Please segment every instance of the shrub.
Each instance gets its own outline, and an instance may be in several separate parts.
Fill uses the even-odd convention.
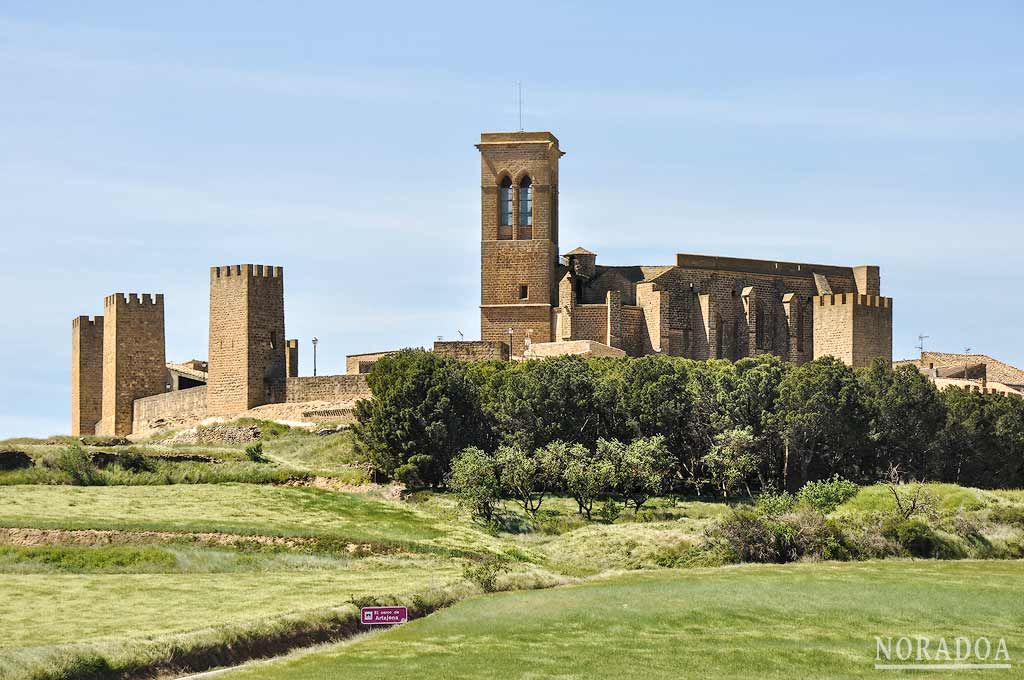
[[[262,441],[258,441],[246,447],[244,451],[247,458],[253,462],[262,463],[267,462],[267,459],[263,453],[263,445]]]
[[[897,542],[883,534],[884,515],[870,514],[860,515],[842,516],[829,520],[840,537],[848,559],[869,560],[901,555],[901,549]]]
[[[477,585],[485,592],[490,593],[496,590],[497,579],[500,574],[509,570],[507,562],[504,558],[492,555],[482,560],[470,562],[463,567],[463,578]]]
[[[963,552],[954,544],[938,535],[926,521],[916,518],[892,521],[884,528],[883,533],[897,542],[906,553],[914,557],[926,558],[953,559],[963,556]]]
[[[500,486],[495,457],[476,447],[467,447],[453,460],[449,483],[450,487],[464,506],[469,508],[475,517],[488,522],[492,520],[496,504],[500,499]]]
[[[847,501],[854,497],[859,492],[856,484],[835,474],[831,479],[808,482],[798,492],[795,498],[798,502],[814,509],[823,514],[828,514]]]
[[[120,452],[116,459],[116,464],[125,470],[133,473],[150,472],[154,469],[154,465],[146,456],[134,451]]]
[[[738,562],[785,563],[802,558],[827,559],[845,559],[848,553],[843,544],[841,534],[819,513],[807,510],[778,517],[766,516],[750,509],[736,509],[731,514],[708,529],[708,536],[712,542],[723,545],[731,551]]]
[[[585,524],[583,518],[575,514],[566,515],[556,510],[543,510],[538,512],[535,518],[536,527],[540,532],[550,535],[560,535],[581,527]]]
[[[87,486],[103,484],[102,474],[92,461],[90,456],[79,445],[75,444],[60,451],[54,456],[48,456],[43,459],[43,466],[51,468],[66,474],[73,485]]]
[[[723,543],[733,551],[736,561],[747,562],[780,563],[790,562],[798,558],[793,546],[793,530],[786,523],[776,519],[763,516],[747,509],[736,509],[728,516],[708,529],[709,538]]]
[[[1017,506],[996,506],[991,510],[990,519],[994,522],[1011,525],[1024,528],[1024,508]]]
[[[758,513],[769,516],[777,516],[790,512],[796,504],[796,498],[791,494],[784,491],[780,493],[770,490],[763,493],[758,496],[755,504],[755,508]]]
[[[600,520],[607,524],[612,524],[620,517],[622,510],[622,506],[613,499],[609,497],[599,508],[597,513]]]
[[[795,511],[783,517],[784,522],[793,529],[792,539],[795,552],[799,558],[809,558],[821,560],[845,560],[850,558],[850,553],[842,539],[842,535],[836,526],[815,510],[804,508],[799,508]]]

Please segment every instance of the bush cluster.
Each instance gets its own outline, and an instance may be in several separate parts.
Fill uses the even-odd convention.
[[[398,479],[411,486],[442,486],[449,477],[453,458],[468,447],[494,452],[508,446],[532,455],[557,442],[566,447],[580,446],[596,457],[599,440],[625,442],[660,436],[667,452],[667,490],[701,495],[710,492],[726,497],[753,496],[771,489],[794,492],[809,482],[842,477],[858,484],[874,483],[896,469],[906,478],[936,480],[983,488],[1024,486],[1024,400],[1011,396],[982,394],[951,388],[941,392],[912,366],[892,367],[882,360],[857,371],[828,356],[796,367],[769,355],[732,361],[697,361],[659,355],[624,359],[564,357],[516,362],[462,363],[421,350],[405,350],[378,360],[368,377],[373,398],[356,403],[356,446],[378,477]],[[810,488],[814,503],[833,504],[835,488]],[[597,483],[580,477],[574,471],[574,485]]]
[[[808,483],[795,494],[765,493],[752,506],[737,507],[707,530],[708,545],[724,551],[732,561],[781,563],[804,559],[834,559],[843,560],[881,558],[894,556],[942,559],[1001,557],[1012,557],[1020,551],[1019,545],[992,546],[976,523],[962,507],[954,515],[941,516],[929,503],[917,504],[910,514],[897,505],[887,511],[829,514],[855,494],[858,488],[847,480],[836,477],[829,480]],[[1005,512],[1005,519],[1013,519],[1014,512]],[[894,493],[913,493],[901,490]]]

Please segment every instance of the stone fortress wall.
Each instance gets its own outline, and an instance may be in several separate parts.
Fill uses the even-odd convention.
[[[892,299],[881,296],[879,267],[869,265],[850,267],[680,254],[673,265],[605,266],[597,263],[597,255],[582,248],[559,254],[559,163],[564,153],[551,132],[482,133],[478,146],[481,162],[481,332],[479,341],[438,341],[434,352],[468,362],[575,353],[591,356],[635,356],[657,353],[703,359],[734,359],[771,352],[797,364],[829,353],[856,367],[879,357],[892,360]],[[126,435],[165,422],[182,422],[202,416],[232,416],[266,404],[317,402],[347,404],[370,396],[365,373],[388,351],[348,356],[346,376],[298,377],[298,340],[285,338],[284,271],[278,266],[243,264],[210,268],[208,363],[167,366],[164,353],[164,296],[115,293],[105,299],[102,317],[77,316],[72,322],[72,434]]]

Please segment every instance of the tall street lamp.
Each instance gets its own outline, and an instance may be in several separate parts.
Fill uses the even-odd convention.
[[[313,351],[313,376],[315,377],[317,374],[317,350],[318,338],[314,336],[312,339]]]

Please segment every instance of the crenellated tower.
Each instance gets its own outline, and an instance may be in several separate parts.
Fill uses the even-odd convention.
[[[863,367],[880,357],[888,363],[892,362],[892,298],[856,293],[838,293],[814,296],[811,300],[813,315],[813,340],[814,358],[831,355],[854,367]]]
[[[285,400],[286,368],[283,275],[283,267],[246,264],[210,268],[210,288],[208,406],[208,415],[232,415],[263,404],[280,402]]]
[[[167,372],[165,356],[164,296],[160,294],[115,293],[104,298],[103,339],[102,415],[96,434],[123,436],[132,433],[134,400],[162,393],[167,390]]]
[[[549,132],[506,132],[502,133],[482,133],[477,148],[481,155],[481,340],[508,342],[510,330],[512,355],[522,355],[527,334],[535,343],[552,341],[552,310],[558,296],[556,276],[558,264],[558,176],[559,160],[562,155],[557,138]]]

